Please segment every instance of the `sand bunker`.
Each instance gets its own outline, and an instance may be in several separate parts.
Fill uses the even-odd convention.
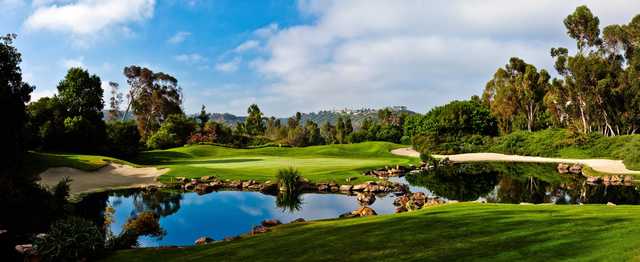
[[[95,171],[87,171],[66,167],[61,167],[51,168],[40,174],[41,179],[40,183],[49,186],[53,186],[65,177],[70,177],[72,180],[70,188],[72,194],[96,191],[107,189],[139,187],[149,185],[158,185],[157,177],[167,172],[169,169],[159,169],[154,167],[136,168],[131,166],[113,163],[111,163]]]
[[[458,162],[469,162],[490,161],[513,162],[524,162],[547,163],[575,163],[585,165],[590,167],[594,170],[598,172],[613,174],[640,174],[640,171],[634,171],[627,169],[622,160],[596,159],[577,159],[555,158],[538,157],[514,155],[509,155],[493,153],[466,153],[468,154],[444,155],[433,155],[438,158],[448,157],[451,161]],[[419,153],[411,148],[401,148],[390,151],[392,154],[413,157],[419,157]]]

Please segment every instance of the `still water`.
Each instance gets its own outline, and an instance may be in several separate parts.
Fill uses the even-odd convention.
[[[256,192],[222,191],[201,195],[191,192],[167,191],[147,192],[130,190],[91,194],[78,204],[81,215],[93,217],[97,224],[104,223],[104,211],[108,206],[113,212],[109,229],[115,234],[119,233],[126,222],[141,212],[151,211],[159,215],[161,228],[167,233],[161,239],[148,237],[140,237],[140,246],[192,245],[197,238],[207,236],[217,240],[246,233],[263,220],[276,219],[286,223],[301,217],[307,220],[335,218],[344,213],[357,209],[359,205],[354,195],[307,193],[294,196],[272,196]],[[640,203],[640,194],[635,186],[621,186],[589,185],[581,177],[574,175],[561,175],[556,172],[553,165],[535,164],[459,164],[448,167],[442,167],[426,173],[411,174],[401,178],[390,178],[394,182],[407,184],[412,192],[423,192],[432,197],[438,197],[446,200],[491,202],[500,203],[518,203],[522,202],[567,204],[584,203],[599,203],[636,204]],[[378,195],[371,207],[379,214],[393,213],[395,209],[393,205],[394,194]]]

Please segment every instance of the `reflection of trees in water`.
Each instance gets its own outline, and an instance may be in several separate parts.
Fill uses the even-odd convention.
[[[406,175],[406,179],[411,185],[425,187],[435,194],[442,197],[453,200],[466,201],[472,201],[491,192],[494,188],[497,182],[497,173],[489,169],[484,165],[473,165],[457,164],[450,166],[442,166],[422,173]]]
[[[418,174],[409,174],[405,177],[411,185],[424,187],[439,196],[454,200],[469,201],[475,200],[479,197],[489,196],[489,201],[505,203],[518,203],[522,202],[539,203],[553,202],[559,204],[582,202],[587,203],[603,203],[612,202],[622,204],[640,204],[640,194],[635,187],[594,185],[586,184],[583,177],[575,175],[564,175],[558,174],[553,165],[525,163],[461,163],[447,166],[443,166]]]
[[[516,178],[507,175],[503,175],[500,180],[497,195],[498,201],[502,203],[518,203],[523,202],[538,203],[542,203],[547,201],[546,189],[550,184],[542,180],[531,177],[523,179]]]
[[[617,186],[595,185],[586,185],[583,189],[581,201],[585,203],[603,203],[612,202],[618,204],[636,204],[640,203],[640,194],[635,186]]]
[[[302,201],[301,194],[295,190],[291,191],[287,190],[288,191],[282,191],[277,194],[276,199],[276,206],[283,209],[283,211],[287,211],[292,213],[301,209],[302,205]]]
[[[131,197],[133,202],[134,211],[132,211],[132,215],[146,211],[150,211],[162,217],[164,217],[176,213],[180,208],[180,202],[182,199],[182,193],[178,191],[160,190],[149,192],[136,190],[138,191],[125,190],[127,191],[117,191],[112,195],[122,197]]]

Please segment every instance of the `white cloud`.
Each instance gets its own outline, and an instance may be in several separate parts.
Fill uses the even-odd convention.
[[[154,12],[155,0],[91,0],[61,1],[42,0],[34,2],[36,9],[25,21],[25,25],[27,29],[36,30],[44,30],[68,32],[77,36],[86,36],[101,32],[115,25],[123,25],[133,21],[141,21],[151,18]]]
[[[207,60],[205,57],[197,53],[193,53],[189,54],[182,54],[175,56],[175,58],[177,61],[189,64],[198,64],[204,62],[208,61]]]
[[[241,62],[241,60],[239,57],[235,57],[235,58],[227,62],[221,62],[216,64],[215,67],[216,70],[221,72],[228,73],[234,72],[238,69]]]
[[[399,2],[379,0],[327,1],[299,1],[300,12],[313,18],[311,23],[282,28],[274,24],[256,31],[254,41],[263,41],[266,55],[257,57],[248,63],[270,83],[262,88],[269,94],[270,100],[260,98],[256,101],[268,109],[286,116],[296,110],[312,110],[341,107],[377,107],[402,104],[419,111],[455,99],[464,99],[474,94],[480,94],[486,82],[497,68],[504,65],[513,55],[553,72],[549,49],[560,45],[572,48],[575,44],[566,35],[562,20],[579,5],[586,4],[601,18],[602,24],[627,23],[635,14],[640,13],[640,3],[620,0],[604,1],[555,1],[551,0],[511,1],[502,0],[486,1],[434,1],[412,0]]]
[[[191,36],[191,32],[181,31],[179,32],[178,32],[167,40],[167,42],[173,44],[177,44],[181,43],[185,41],[187,37]]]
[[[259,48],[260,44],[260,42],[256,40],[249,40],[244,42],[235,48],[234,51],[239,52],[243,52],[254,49]]]
[[[85,68],[84,59],[85,58],[81,56],[76,58],[63,59],[60,63],[60,65],[64,67],[66,69],[73,67],[78,67]]]

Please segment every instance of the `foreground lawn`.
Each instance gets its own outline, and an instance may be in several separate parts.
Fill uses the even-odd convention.
[[[441,206],[408,213],[355,219],[322,221],[280,226],[268,233],[234,241],[181,249],[139,249],[120,251],[105,259],[109,261],[188,261],[195,260],[218,261],[387,261],[419,260],[448,261],[470,260],[501,261],[532,261],[565,260],[621,261],[636,260],[640,259],[640,206],[616,206],[594,205],[577,206],[557,205],[520,205],[461,203]]]
[[[315,182],[334,182],[344,183],[347,178],[356,176],[360,177],[352,183],[360,183],[374,178],[360,176],[361,172],[366,170],[399,164],[406,165],[413,163],[417,163],[418,159],[392,155],[390,150],[404,146],[391,143],[381,142],[367,142],[355,144],[314,146],[301,148],[277,147],[269,147],[253,149],[238,149],[209,145],[198,145],[162,150],[143,152],[135,162],[143,164],[170,168],[170,172],[160,178],[167,182],[176,177],[186,177],[195,178],[203,176],[215,176],[225,179],[252,179],[260,181],[274,180],[276,174],[279,169],[290,167],[297,168],[303,176]]]

